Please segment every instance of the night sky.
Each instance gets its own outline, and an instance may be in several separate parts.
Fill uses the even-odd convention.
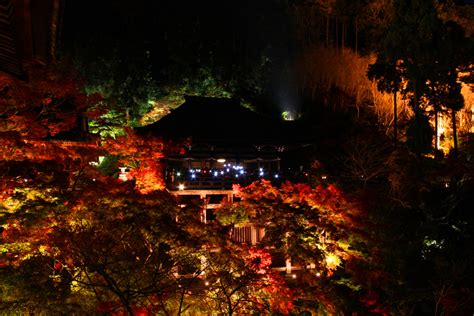
[[[269,0],[257,1],[191,1],[186,3],[168,0],[162,1],[98,1],[87,0],[66,2],[62,39],[65,47],[80,46],[95,49],[99,55],[116,47],[127,52],[129,56],[144,51],[150,51],[153,65],[157,72],[174,58],[178,58],[173,53],[179,50],[189,63],[199,63],[201,58],[208,58],[211,54],[216,61],[223,63],[248,62],[257,57],[263,49],[274,58],[286,59],[289,54],[291,27],[285,8],[276,1]]]

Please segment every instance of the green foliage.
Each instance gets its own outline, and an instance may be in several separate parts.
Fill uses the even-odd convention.
[[[248,214],[245,208],[238,204],[231,204],[225,205],[220,207],[216,215],[216,219],[220,224],[225,226],[232,225],[237,225],[242,224],[248,222],[249,218]]]
[[[81,70],[80,76],[84,79],[85,83],[84,91],[88,94],[98,93],[103,97],[103,101],[95,107],[105,112],[99,118],[91,122],[91,132],[114,136],[121,133],[120,129],[126,126],[138,126],[142,116],[151,110],[150,100],[156,100],[159,95],[159,90],[156,82],[152,76],[152,72],[150,60],[150,53],[146,51],[137,56],[130,58],[124,55],[117,48],[110,50],[107,54],[96,56],[84,52],[77,54],[75,62],[77,68]]]
[[[120,165],[119,166],[120,157],[118,156],[109,155],[102,158],[104,159],[98,163],[100,164],[97,167],[102,173],[108,176],[116,176],[118,172]]]

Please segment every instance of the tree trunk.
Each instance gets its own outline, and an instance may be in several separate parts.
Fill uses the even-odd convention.
[[[329,47],[329,14],[327,14],[326,19],[326,47]]]
[[[417,84],[416,80],[414,84],[413,99],[413,109],[415,113],[418,113],[419,109],[419,100],[417,90]]]
[[[355,19],[355,51],[357,55],[358,52],[358,21],[359,20]]]
[[[456,110],[452,109],[452,118],[453,136],[453,146],[454,154],[457,155],[458,151],[458,144],[457,135],[456,118]]]
[[[342,21],[341,28],[342,26],[341,35],[341,45],[342,51],[344,50],[345,46],[345,36],[346,24],[345,17]]]
[[[393,94],[394,113],[394,139],[396,143],[398,140],[398,132],[397,115],[397,91],[394,91]]]
[[[127,313],[127,315],[132,316],[134,315],[133,311],[130,305],[128,300],[125,296],[124,294],[119,288],[117,284],[114,279],[113,279],[102,269],[98,269],[97,272],[101,275],[108,285],[109,289],[118,296],[120,301],[121,301],[122,305],[125,309]]]
[[[56,1],[52,1],[52,10],[50,26],[51,35],[50,38],[50,48],[49,57],[53,63],[56,61],[58,38],[59,39],[61,25],[60,24],[60,1],[58,0],[54,0]]]
[[[439,143],[438,128],[439,130],[438,123],[438,111],[435,107],[435,152],[437,152],[439,148]]]
[[[183,287],[181,293],[180,300],[179,304],[178,315],[181,315],[182,314],[182,310],[184,301],[184,297],[186,290],[185,292],[185,287]]]

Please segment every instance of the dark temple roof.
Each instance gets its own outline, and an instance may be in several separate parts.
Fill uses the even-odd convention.
[[[236,101],[231,99],[196,97],[186,97],[185,103],[160,120],[150,125],[142,127],[136,129],[137,134],[162,137],[173,140],[191,138],[193,142],[224,143],[283,144],[295,142],[294,132],[290,122],[284,122],[261,115],[242,106]]]

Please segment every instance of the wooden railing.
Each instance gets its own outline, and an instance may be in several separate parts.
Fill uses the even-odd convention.
[[[264,230],[251,224],[247,224],[244,226],[238,226],[234,227],[232,233],[231,238],[235,241],[242,243],[245,243],[251,245],[255,245],[261,241],[264,235]]]

